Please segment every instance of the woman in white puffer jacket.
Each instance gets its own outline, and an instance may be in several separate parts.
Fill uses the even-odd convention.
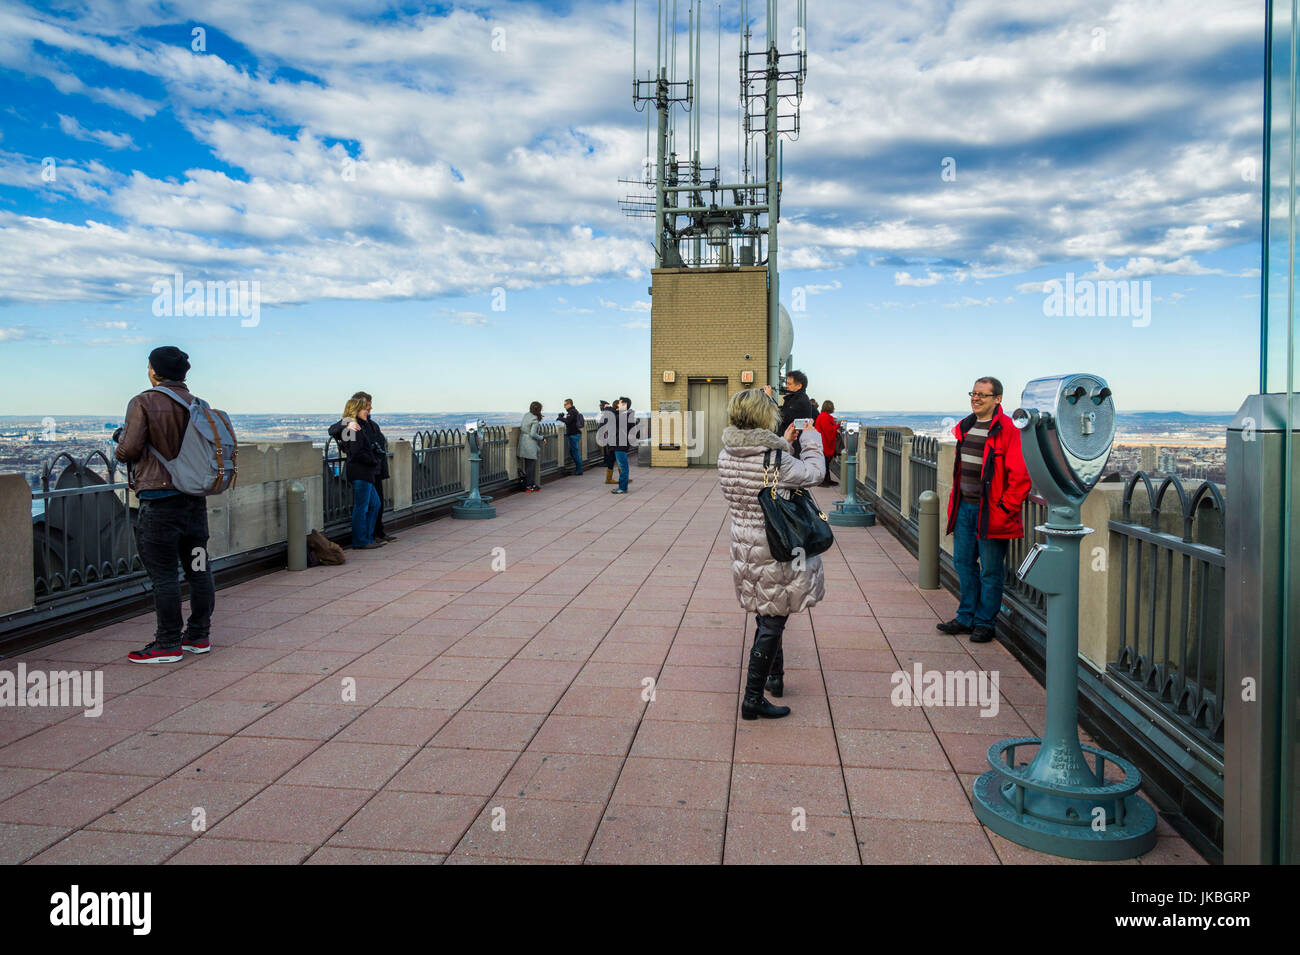
[[[718,466],[720,484],[729,506],[731,521],[730,553],[737,596],[742,607],[756,615],[757,622],[741,713],[743,719],[783,717],[790,712],[788,707],[772,705],[762,694],[770,677],[773,694],[783,696],[783,671],[782,636],[788,616],[815,605],[824,595],[824,579],[820,555],[784,563],[776,561],[768,548],[765,519],[757,497],[764,484],[764,454],[771,450],[769,465],[775,472],[777,451],[782,452],[777,484],[778,490],[816,487],[825,477],[825,462],[820,434],[810,427],[798,433],[792,424],[783,437],[771,431],[780,420],[779,406],[760,389],[749,389],[733,394],[728,406],[730,426],[723,430]],[[796,457],[790,445],[798,435],[802,451]]]

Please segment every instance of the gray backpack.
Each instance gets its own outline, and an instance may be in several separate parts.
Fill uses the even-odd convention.
[[[189,421],[177,456],[169,462],[151,445],[149,449],[168,472],[177,491],[194,496],[208,496],[222,493],[235,484],[237,473],[237,441],[227,413],[212,408],[203,400],[192,396],[192,403],[186,403],[178,394],[161,385],[151,389],[165,394],[189,411]]]

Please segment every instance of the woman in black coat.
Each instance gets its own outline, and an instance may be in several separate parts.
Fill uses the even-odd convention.
[[[374,539],[375,525],[382,503],[379,490],[381,476],[387,469],[384,439],[377,425],[370,421],[371,398],[363,392],[358,392],[346,403],[341,420],[330,427],[329,433],[338,443],[346,458],[345,476],[353,488],[352,543],[353,549],[376,549],[386,543]]]

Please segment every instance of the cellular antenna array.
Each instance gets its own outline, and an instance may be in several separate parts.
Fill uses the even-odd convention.
[[[798,139],[806,68],[806,0],[796,0],[795,25],[790,32],[791,52],[779,52],[778,0],[766,0],[765,42],[761,50],[752,50],[751,4],[742,0],[733,27],[738,38],[739,90],[736,113],[737,153],[733,175],[722,177],[721,96],[722,4],[714,1],[718,70],[714,164],[705,166],[701,157],[703,1],[689,0],[682,4],[686,17],[685,31],[679,19],[678,0],[657,0],[654,70],[638,76],[638,4],[634,1],[633,48],[633,104],[647,113],[647,145],[641,178],[619,180],[644,190],[620,200],[620,208],[630,216],[654,218],[654,267],[659,268],[724,268],[759,265],[767,266],[768,383],[780,380],[779,282],[777,261],[781,182],[781,136]],[[657,119],[653,156],[649,147],[651,104]],[[679,152],[678,125],[685,120],[685,152]],[[679,75],[679,37],[685,50],[685,68]]]

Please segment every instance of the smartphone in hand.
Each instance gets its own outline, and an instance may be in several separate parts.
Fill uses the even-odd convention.
[[[793,421],[794,427],[798,430],[808,430],[812,425],[812,418],[798,418]]]

